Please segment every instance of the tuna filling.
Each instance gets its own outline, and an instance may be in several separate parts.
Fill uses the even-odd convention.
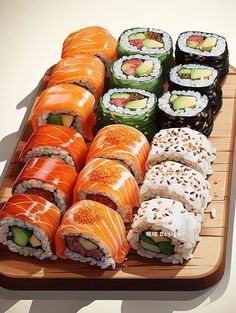
[[[86,198],[88,200],[96,201],[105,205],[113,209],[113,210],[117,210],[117,206],[112,200],[105,196],[97,194],[88,194]]]
[[[53,193],[52,193],[49,191],[43,189],[37,188],[30,188],[25,191],[26,194],[32,194],[37,195],[42,197],[46,200],[52,203],[55,201]]]

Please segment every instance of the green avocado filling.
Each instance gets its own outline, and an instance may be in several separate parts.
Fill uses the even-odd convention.
[[[149,235],[148,237],[144,231],[140,236],[140,245],[145,249],[154,252],[158,253],[162,253],[169,256],[170,255],[174,254],[174,247],[171,243],[168,238],[162,237],[161,241],[154,241]],[[165,240],[166,238],[166,242]]]
[[[41,246],[41,243],[36,237],[33,233],[34,232],[26,228],[19,227],[14,225],[15,226],[10,227],[10,232],[12,233],[12,237],[11,238],[13,242],[22,247],[30,246],[35,248]]]

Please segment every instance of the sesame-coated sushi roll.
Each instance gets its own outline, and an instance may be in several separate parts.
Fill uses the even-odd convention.
[[[162,70],[161,63],[159,59],[148,56],[139,55],[124,56],[116,60],[111,66],[110,71],[111,71],[110,78],[111,87],[122,88],[133,88],[145,90],[157,94],[155,95],[160,95],[163,91]]]
[[[56,248],[57,256],[63,259],[69,259],[85,263],[86,261],[92,265],[96,265],[104,269],[111,266],[114,270],[116,263],[122,263],[130,248],[126,238],[126,233],[123,221],[119,214],[107,206],[94,201],[84,200],[75,203],[65,214],[56,235]]]
[[[118,40],[118,45],[117,49],[119,57],[120,56],[138,54],[151,56],[156,57],[161,61],[163,69],[163,75],[164,79],[167,78],[167,75],[171,66],[173,55],[173,47],[172,40],[169,34],[161,30],[153,28],[140,28],[133,28],[125,30],[120,36]]]
[[[204,212],[208,204],[212,199],[210,195],[210,183],[197,171],[180,163],[169,161],[167,161],[150,168],[146,174],[143,185],[141,187],[140,192],[142,201],[149,200],[157,196],[168,198],[178,201],[181,201],[187,210],[196,213],[202,221],[204,218]]]
[[[0,212],[0,242],[7,246],[10,251],[18,253],[25,256],[33,256],[41,260],[43,259],[50,258],[55,259],[55,245],[54,241],[56,232],[59,226],[60,218],[60,212],[57,207],[40,196],[25,194],[11,196]]]
[[[197,64],[185,64],[183,65],[181,64],[171,69],[168,82],[170,91],[175,90],[186,90],[198,91],[202,96],[205,95],[207,96],[210,103],[211,103],[211,107],[213,114],[216,114],[220,109],[222,105],[222,93],[221,86],[219,78],[218,71],[211,67],[203,65]]]
[[[62,216],[67,208],[71,205],[72,201],[72,197],[73,189],[75,185],[77,177],[77,173],[70,166],[65,164],[62,160],[59,160],[51,158],[37,158],[28,160],[24,167],[18,176],[13,186],[12,191],[13,194],[21,194],[19,193],[39,195],[48,201],[56,205],[60,209]]]
[[[156,198],[149,201],[143,202],[134,218],[132,225],[127,237],[133,249],[137,250],[138,254],[144,257],[151,258],[159,258],[162,262],[176,264],[180,263],[182,264],[184,260],[190,260],[193,256],[193,250],[197,243],[200,239],[199,234],[201,228],[201,224],[196,218],[193,213],[188,212],[183,206],[181,202],[163,198]]]
[[[188,166],[198,171],[205,177],[213,173],[212,168],[212,163],[215,159],[216,155],[215,154],[216,149],[212,145],[210,141],[202,134],[189,128],[186,127],[182,128],[176,128],[164,129],[155,135],[152,143],[150,152],[147,159],[146,168],[148,170],[153,166],[164,161],[170,160],[171,161],[176,161]]]
[[[117,56],[116,51],[117,43],[113,36],[111,35],[109,31],[101,27],[95,26],[91,26],[89,27],[83,28],[78,31],[74,32],[67,37],[64,42],[63,47],[62,54],[62,58],[69,57],[75,57],[81,53],[88,53],[93,55],[99,57],[104,64],[106,68],[106,73],[108,77],[109,73],[109,68],[111,63],[115,60]]]
[[[228,73],[229,69],[229,55],[228,51],[227,42],[225,38],[216,34],[212,33],[208,33],[196,31],[187,31],[180,34],[177,40],[175,53],[176,63],[179,64],[197,63],[213,67],[219,72],[219,77],[224,77]]]
[[[52,125],[46,124],[37,128],[31,136],[25,145],[20,154],[19,158],[20,162],[25,163],[30,159],[40,157],[61,159],[67,164],[78,171],[83,167],[86,158],[87,148],[85,142],[83,138],[79,133],[72,129],[57,125]]]
[[[115,161],[97,158],[89,162],[79,174],[76,185],[74,189],[74,194],[73,201],[76,202],[79,200],[91,200],[99,202],[113,209],[119,213],[125,222],[132,222],[132,217],[133,209],[140,206],[140,198],[138,186],[133,176],[127,168]]]
[[[99,158],[110,159],[117,161],[126,167],[134,176],[138,184],[142,183],[145,173],[145,163],[147,159],[150,148],[149,144],[145,136],[135,128],[124,125],[110,125],[101,129],[96,136],[89,150],[86,162],[88,162],[95,158]]]
[[[102,61],[98,58],[90,54],[82,53],[75,57],[65,58],[58,62],[55,66],[51,75],[48,83],[48,87],[51,87],[60,84],[68,83],[78,85],[86,89],[93,94],[96,101],[97,102],[102,95],[104,86],[105,72],[105,67]]]
[[[45,124],[53,124],[67,127],[75,130],[88,140],[93,140],[93,129],[96,123],[96,118],[93,111],[94,111],[95,100],[92,94],[84,88],[70,84],[61,84],[56,86],[45,89],[35,101],[35,106],[32,117],[32,125],[35,131],[38,127]]]
[[[100,100],[98,107],[98,121],[97,128],[100,129],[106,126],[114,124],[124,124],[135,128],[142,132],[150,142],[157,131],[156,116],[157,99],[155,94],[148,92],[144,90],[128,88],[115,88],[109,90]]]
[[[188,91],[182,90],[178,91],[175,90],[170,92],[166,92],[162,97],[158,99],[157,114],[157,124],[159,129],[172,128],[188,127],[202,133],[208,137],[211,133],[213,126],[213,115],[210,102],[208,100],[207,96],[201,96],[200,92],[196,92],[189,90]]]

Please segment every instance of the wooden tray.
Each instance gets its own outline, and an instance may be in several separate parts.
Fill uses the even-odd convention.
[[[227,230],[229,212],[229,203],[235,133],[236,77],[236,69],[231,66],[229,74],[223,83],[223,106],[215,121],[214,128],[210,139],[217,150],[217,158],[213,165],[214,173],[209,179],[212,185],[212,192],[213,201],[209,206],[207,210],[201,233],[202,239],[194,251],[194,258],[183,265],[170,265],[164,264],[157,260],[151,260],[140,257],[133,250],[129,253],[128,260],[114,270],[104,270],[81,263],[60,260],[54,261],[49,260],[39,261],[33,258],[20,256],[7,250],[7,248],[0,244],[0,276],[1,286],[11,289],[53,289],[104,290],[192,290],[203,289],[211,286],[222,278],[224,271],[226,252]],[[22,167],[18,160],[19,153],[32,132],[30,114],[22,133],[20,140],[5,176],[0,193],[1,207],[11,194],[11,188],[15,179]],[[51,73],[48,69],[39,87],[38,96],[46,86]],[[214,207],[218,210],[215,219],[211,218],[210,210]]]

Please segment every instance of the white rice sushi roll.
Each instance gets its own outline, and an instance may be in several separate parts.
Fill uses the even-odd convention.
[[[143,202],[134,218],[132,225],[127,237],[133,249],[137,250],[138,254],[144,257],[151,258],[159,258],[162,262],[176,264],[181,263],[192,258],[193,256],[193,250],[197,243],[200,239],[199,234],[201,227],[200,222],[195,218],[194,214],[187,211],[183,206],[181,202],[163,198],[156,198],[149,201]]]
[[[216,157],[215,152],[216,150],[206,136],[198,132],[186,127],[182,128],[176,128],[164,129],[157,133],[154,137],[149,155],[146,164],[146,169],[148,170],[153,166],[164,161],[170,160],[171,161],[176,161],[188,166],[198,171],[205,177],[213,173],[211,165],[215,158]]]
[[[210,195],[210,183],[197,171],[189,167],[179,163],[170,161],[167,161],[150,168],[146,174],[143,185],[141,187],[140,191],[141,197],[141,201],[146,201],[158,196],[169,198],[177,201],[181,201],[187,210],[196,213],[203,221],[204,217],[204,212],[208,204],[212,199]]]

